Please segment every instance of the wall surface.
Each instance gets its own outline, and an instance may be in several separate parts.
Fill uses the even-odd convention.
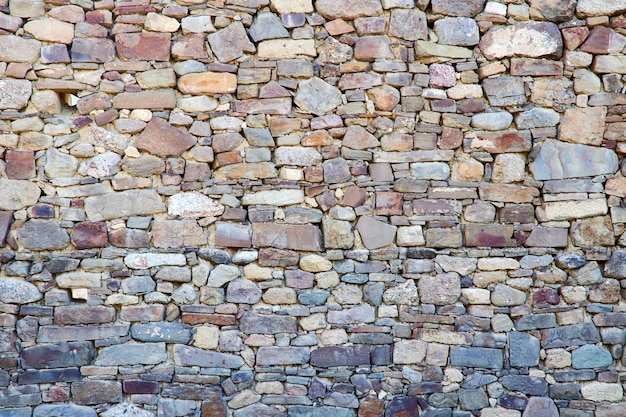
[[[623,75],[626,71],[626,0],[243,0],[0,0],[0,417],[185,417],[412,417],[625,417],[624,388],[626,381],[626,166],[626,98]]]

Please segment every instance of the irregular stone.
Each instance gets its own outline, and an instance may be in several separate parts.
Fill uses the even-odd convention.
[[[376,249],[390,245],[395,239],[397,228],[396,226],[392,226],[367,216],[362,216],[357,223],[356,227],[360,235],[364,245],[369,249]]]
[[[474,17],[483,10],[485,0],[472,0],[468,1],[460,0],[454,0],[450,1],[444,0],[433,0],[431,5],[433,13],[451,16],[457,16]]]
[[[88,176],[96,178],[100,178],[112,176],[118,172],[121,160],[121,156],[112,152],[105,152],[79,164],[78,173],[84,176]]]
[[[50,18],[45,18],[27,22],[24,26],[24,31],[33,36],[36,40],[66,44],[70,44],[74,37],[74,26],[73,24]]]
[[[572,365],[574,369],[603,368],[609,366],[613,363],[613,358],[610,352],[607,350],[592,344],[586,344],[572,351]]]
[[[305,112],[314,114],[320,116],[325,114],[333,110],[342,103],[341,91],[317,77],[313,77],[304,81],[300,81],[298,87],[298,92],[294,99],[296,105]]]
[[[439,305],[444,305],[453,304],[457,301],[461,294],[461,286],[458,274],[452,272],[444,274],[439,274],[435,276],[422,276],[418,282],[421,301],[423,303]]]
[[[489,130],[504,130],[509,128],[513,120],[513,115],[507,112],[495,112],[491,113],[483,113],[472,115],[471,126],[478,129]]]
[[[0,82],[0,110],[9,109],[20,110],[27,105],[32,93],[32,86],[30,81],[14,79],[2,79]]]
[[[340,4],[338,4],[332,0],[317,0],[315,6],[317,13],[330,20],[341,18],[345,20],[352,20],[359,17],[376,15],[383,11],[380,0],[367,0],[363,1],[353,0],[348,0]]]
[[[143,342],[155,342],[178,343],[188,343],[191,338],[191,333],[180,323],[156,323],[152,324],[136,324],[131,327],[131,336],[136,340]]]
[[[19,241],[25,248],[33,250],[56,250],[65,248],[70,242],[68,233],[62,228],[58,222],[50,220],[29,220],[18,230],[17,237]]]
[[[626,37],[619,34],[606,27],[595,27],[580,48],[581,51],[593,54],[618,54],[626,45]]]
[[[608,2],[601,0],[581,0],[577,2],[576,8],[576,12],[583,17],[596,16],[610,16],[622,13],[622,12],[626,11],[626,1],[622,0],[617,0]]]
[[[520,77],[502,76],[500,77],[490,78],[483,81],[483,89],[488,98],[490,105],[500,107],[512,106],[524,104],[526,102],[526,98],[524,84]]]
[[[109,39],[103,38],[76,38],[72,41],[71,50],[71,58],[72,62],[92,63],[104,63],[114,61],[116,54],[116,43]]]
[[[166,211],[165,206],[160,197],[155,190],[131,190],[111,194],[107,194],[85,198],[85,210],[88,218],[92,221],[104,221],[126,216],[138,216],[152,214]]]
[[[373,61],[377,59],[393,59],[393,54],[390,48],[390,39],[386,36],[365,36],[358,39],[354,47],[354,58],[361,61]]]
[[[421,340],[401,340],[394,343],[393,359],[395,364],[413,364],[420,363],[425,359],[428,344]]]
[[[261,289],[253,282],[243,279],[235,279],[228,284],[226,294],[226,300],[229,302],[247,304],[254,304],[261,300],[262,294]]]
[[[458,17],[454,18],[445,18],[437,20],[434,25],[434,30],[438,37],[440,43],[458,46],[470,46],[477,45],[480,39],[478,26],[474,20],[466,17]]]
[[[285,28],[278,17],[272,13],[266,12],[257,14],[254,24],[249,28],[249,33],[253,40],[253,41],[257,42],[268,39],[285,38],[289,38],[289,33]]]
[[[93,361],[94,355],[94,350],[90,342],[73,342],[69,343],[61,343],[35,346],[22,350],[21,357],[25,368],[30,369],[34,368],[37,369],[65,368],[69,367],[89,365]]]
[[[212,51],[220,62],[226,63],[242,56],[247,52],[252,53],[256,51],[254,44],[249,40],[243,24],[239,21],[235,21],[225,28],[209,35],[208,40]]]
[[[540,341],[533,336],[525,333],[517,332],[511,332],[509,335],[509,355],[511,366],[516,367],[530,367],[539,365],[540,353]]]
[[[491,60],[516,55],[532,57],[540,57],[544,56],[558,58],[562,55],[563,44],[560,32],[555,24],[550,22],[535,22],[531,23],[520,23],[510,26],[499,26],[493,28],[483,36],[479,44],[480,49],[487,59]]]
[[[0,37],[0,61],[5,62],[18,62],[33,63],[40,57],[41,41],[21,37],[10,34]],[[21,81],[18,85],[23,83],[26,84],[25,80],[19,80]],[[14,83],[10,82],[5,85],[10,86]],[[4,81],[19,81],[17,80],[1,80]],[[1,91],[5,91],[5,86],[0,90]]]
[[[543,330],[541,340],[543,349],[559,347],[578,346],[600,342],[600,335],[593,323],[585,323],[583,324],[564,326]]]
[[[389,34],[392,36],[411,41],[415,41],[419,39],[427,39],[428,32],[426,14],[422,11],[418,9],[394,9],[392,12],[389,27]]]
[[[195,192],[177,193],[168,199],[168,215],[175,217],[216,217],[224,213],[224,206],[201,193]]]
[[[559,140],[567,142],[577,143],[585,145],[600,145],[602,142],[605,126],[606,107],[601,106],[597,107],[570,109],[566,110],[559,127]],[[581,124],[581,120],[587,121]]]
[[[160,118],[153,117],[144,130],[135,140],[133,145],[139,149],[145,150],[153,154],[160,156],[176,156],[196,144],[196,138],[190,134],[174,127]]]
[[[500,380],[503,386],[512,391],[516,391],[524,394],[538,396],[547,395],[548,389],[548,383],[544,378],[521,375],[509,375],[501,378]]]
[[[122,33],[115,36],[115,48],[120,58],[125,61],[170,61],[170,49],[171,33],[142,32],[144,33]]]
[[[549,109],[536,107],[532,109],[524,112],[517,113],[515,120],[518,129],[530,129],[555,126],[559,123],[560,119],[559,113],[551,109]]]
[[[530,164],[530,169],[536,180],[547,180],[556,179],[573,178],[606,174],[612,174],[616,172],[618,168],[618,164],[617,157],[613,150],[577,144],[570,144],[548,139],[543,141],[535,158]]]

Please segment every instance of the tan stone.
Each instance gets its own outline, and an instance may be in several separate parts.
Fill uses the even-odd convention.
[[[309,13],[313,12],[312,0],[270,0],[270,8],[274,11],[280,14],[303,13]]]
[[[284,59],[292,59],[301,55],[315,57],[317,54],[314,40],[310,39],[300,39],[296,40],[288,39],[275,39],[263,41],[258,45],[258,59],[265,59],[279,58]]]
[[[206,72],[202,73],[198,73],[186,74],[179,78],[178,83],[178,87],[182,93],[198,95],[203,94],[223,94],[234,93],[237,88],[237,78],[234,74],[228,73],[223,73]]]
[[[567,109],[564,115],[561,119],[561,124],[559,128],[559,139],[563,141],[588,145],[599,145],[602,143],[605,127],[605,120],[607,108],[603,106],[597,107]]]
[[[24,30],[38,40],[66,44],[71,44],[74,38],[74,25],[70,23],[60,21],[60,20],[47,18],[49,19],[31,20],[24,25]]]

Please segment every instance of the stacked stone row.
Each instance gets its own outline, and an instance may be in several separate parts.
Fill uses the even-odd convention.
[[[99,416],[220,417],[406,417],[617,417],[624,414],[626,315],[626,180],[622,170],[625,148],[626,3],[621,0],[100,0],[0,0],[0,417]]]

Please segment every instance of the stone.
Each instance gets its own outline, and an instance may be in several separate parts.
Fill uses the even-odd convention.
[[[171,33],[142,32],[144,33],[122,33],[115,36],[115,49],[122,60],[127,61],[148,61],[152,60],[157,61],[170,61],[170,47]]]
[[[613,363],[613,358],[608,350],[599,347],[591,344],[586,344],[572,351],[572,365],[574,369],[603,368],[609,366]]]
[[[453,272],[443,274],[439,274],[435,276],[423,276],[419,279],[418,283],[421,302],[424,303],[439,305],[444,305],[453,304],[457,301],[461,294],[461,288],[460,279],[457,273]]]
[[[33,63],[40,57],[41,42],[37,40],[33,39],[24,38],[10,34],[5,34],[0,40],[0,60],[4,62],[18,62]],[[19,83],[15,83],[16,80],[1,80],[5,82],[2,88],[2,91],[11,91],[4,89],[10,86],[31,84],[21,79]]]
[[[185,192],[176,194],[170,197],[168,201],[168,214],[173,217],[217,217],[224,213],[224,206],[201,193],[195,192]]]
[[[177,85],[180,91],[186,94],[200,95],[209,94],[220,94],[235,93],[237,86],[237,77],[233,74],[228,73],[206,72],[194,73],[182,75],[178,80]]]
[[[456,85],[456,74],[453,66],[443,64],[432,64],[429,68],[429,75],[430,77],[429,82],[431,86],[447,88]]]
[[[322,163],[322,166],[324,177],[325,182],[330,184],[341,183],[350,180],[351,176],[350,170],[348,164],[346,160],[342,158],[336,158],[327,160]]]
[[[594,381],[583,385],[582,384],[581,391],[583,399],[596,402],[618,402],[623,400],[623,390],[620,384],[612,383],[606,383]]]
[[[502,76],[501,77],[491,78],[483,81],[483,89],[488,98],[490,105],[499,107],[520,105],[525,103],[526,99],[523,81],[520,77]]]
[[[58,222],[50,220],[29,220],[18,230],[17,237],[21,244],[25,247],[32,250],[56,250],[65,248],[69,243],[70,239],[68,234],[65,230],[61,228]]]
[[[604,16],[602,15],[611,16],[626,11],[626,3],[624,0],[620,0],[608,2],[600,0],[582,0],[577,2],[576,9],[577,13],[584,17],[593,16]]]
[[[301,365],[309,362],[310,354],[310,349],[306,347],[260,347],[257,353],[256,363],[260,366],[287,365]]]
[[[177,103],[175,91],[172,89],[162,89],[160,90],[156,90],[128,93],[121,93],[116,95],[113,99],[113,107],[116,109],[172,109],[176,107]]]
[[[99,351],[95,361],[95,365],[104,366],[136,365],[143,364],[147,365],[160,363],[167,359],[167,355],[165,347],[165,343],[144,343],[142,344],[127,344],[105,347]]]
[[[235,303],[250,304],[254,304],[261,300],[262,293],[261,289],[253,282],[242,279],[236,279],[227,284],[226,301]]]
[[[239,357],[240,356],[213,351],[209,351],[176,343],[173,348],[174,361],[177,366],[200,366],[205,367],[237,369],[243,365],[243,360]]]
[[[379,0],[368,0],[364,1],[348,0],[340,5],[330,0],[318,0],[315,5],[316,11],[322,16],[330,20],[341,18],[345,20],[352,20],[359,17],[376,15],[382,11],[382,6]]]
[[[55,344],[34,346],[23,350],[21,356],[25,368],[30,369],[46,369],[62,367],[83,366],[90,364],[94,357],[94,350],[90,342],[72,342],[70,343],[59,343]]]
[[[0,82],[0,109],[9,109],[20,110],[26,106],[30,98],[32,91],[32,87],[30,82],[26,80],[10,79],[2,79]]]
[[[530,110],[518,113],[515,118],[515,122],[518,129],[530,129],[555,126],[559,123],[560,119],[559,113],[551,109],[539,108],[537,107]]]
[[[578,144],[570,144],[548,139],[541,144],[538,152],[534,160],[530,164],[530,169],[536,180],[545,180],[571,178],[575,178],[585,176],[592,176],[606,174],[612,174],[617,171],[618,167],[616,154],[610,149],[601,148]]]
[[[433,13],[451,16],[455,16],[474,17],[483,10],[485,0],[472,0],[468,1],[456,0],[451,1],[441,0],[432,0],[432,7]]]
[[[386,36],[365,36],[358,39],[354,47],[354,58],[361,61],[373,61],[377,59],[390,59],[394,57],[390,47],[390,39]]]
[[[135,140],[133,145],[139,149],[145,150],[155,155],[162,156],[176,156],[196,144],[196,138],[191,135],[172,126],[160,118],[154,117],[150,121],[144,130]]]
[[[100,222],[83,222],[74,226],[71,236],[72,243],[76,246],[77,249],[85,249],[105,247],[108,243],[108,239],[106,223]]]
[[[37,287],[30,283],[22,280],[12,278],[8,278],[0,278],[0,301],[4,303],[15,304],[25,304],[37,301],[41,299],[42,295],[37,288]]]
[[[109,408],[109,409],[102,414],[103,417],[153,417],[153,413],[149,411],[143,409],[137,406],[132,404],[125,404],[119,404]],[[126,389],[125,387],[125,392],[129,392]]]
[[[242,56],[247,52],[255,52],[256,49],[253,43],[249,40],[242,22],[235,21],[223,29],[209,35],[208,40],[212,51],[220,62],[226,63]],[[261,53],[259,48],[259,54]]]
[[[392,12],[389,27],[389,34],[399,38],[411,41],[415,41],[419,39],[427,39],[428,32],[426,14],[422,11],[418,9],[394,9]]]
[[[466,17],[449,17],[435,21],[434,30],[438,37],[440,43],[458,46],[470,46],[477,45],[480,39],[478,26],[474,20]]]
[[[364,245],[370,250],[385,247],[392,243],[395,239],[397,228],[396,226],[392,226],[374,219],[374,218],[366,216],[362,216],[357,223],[356,228],[358,230]]]
[[[600,341],[600,335],[593,323],[584,323],[575,325],[563,326],[555,328],[543,330],[541,340],[543,348],[567,347],[572,346],[579,346],[592,343],[596,343]]]
[[[401,340],[394,343],[393,359],[395,364],[412,364],[421,363],[424,359],[426,355],[427,343],[421,340]]]
[[[89,130],[87,138],[88,142],[93,145],[102,147],[109,151],[112,151],[121,154],[126,150],[129,144],[129,140],[126,136],[119,134],[114,131],[109,130],[99,127],[94,127]]]
[[[102,221],[109,220],[123,216],[132,216],[153,214],[166,211],[165,205],[155,190],[129,190],[110,195],[93,196],[85,199],[85,210],[88,218],[92,221]]]
[[[602,106],[599,107],[570,109],[566,110],[559,127],[559,140],[567,142],[577,143],[585,145],[600,145],[603,139],[605,124],[606,108]],[[585,120],[587,123],[581,123],[580,120]]]
[[[72,383],[71,390],[74,401],[79,405],[92,405],[102,403],[115,403],[122,402],[122,387],[120,383],[115,381],[89,380],[85,380]]]
[[[157,323],[153,324],[136,324],[131,327],[131,336],[136,340],[143,342],[155,342],[178,343],[188,343],[191,338],[191,333],[179,323]]]
[[[571,237],[575,245],[580,247],[601,246],[610,246],[614,244],[615,238],[610,218],[611,217],[605,216],[603,217],[595,217],[587,219],[578,220],[573,223],[570,230]]]
[[[63,416],[72,417],[97,417],[96,411],[91,407],[67,404],[41,404],[34,408],[33,413],[33,417],[59,417]],[[30,409],[29,414],[30,416]]]
[[[528,367],[537,366],[539,363],[540,345],[540,341],[533,336],[525,333],[517,332],[511,332],[509,335],[509,355],[511,366],[516,367]]]
[[[300,81],[298,85],[298,92],[294,99],[294,103],[305,112],[321,116],[333,110],[342,103],[341,92],[335,87],[316,77],[313,77],[304,81]]]
[[[289,38],[289,32],[287,31],[278,17],[271,12],[258,13],[254,23],[250,28],[249,33],[253,41],[257,42],[268,39],[285,38]]]
[[[413,280],[407,280],[405,283],[396,285],[395,287],[390,288],[385,291],[383,295],[383,299],[387,304],[408,305],[419,305],[419,298],[417,288]]]
[[[563,48],[563,44],[560,32],[555,24],[550,22],[535,22],[533,23],[520,23],[510,26],[503,26],[493,28],[483,36],[479,44],[480,49],[487,59],[499,59],[505,57],[516,55],[531,57],[552,57],[557,58],[561,56]]]
[[[493,113],[484,113],[476,114],[472,116],[471,126],[478,129],[487,130],[493,130],[495,131],[508,129],[513,121],[513,115],[507,112],[495,112]]]
[[[66,44],[70,44],[74,37],[74,26],[73,24],[50,18],[45,18],[27,22],[24,26],[24,31],[33,36],[36,40]]]
[[[476,367],[494,369],[501,369],[503,365],[503,360],[502,351],[497,349],[483,348],[456,346],[452,346],[450,352],[450,361],[453,366],[468,367]]]
[[[606,27],[596,27],[591,32],[580,48],[581,51],[593,54],[615,54],[620,52],[626,45],[626,37],[619,34]]]

